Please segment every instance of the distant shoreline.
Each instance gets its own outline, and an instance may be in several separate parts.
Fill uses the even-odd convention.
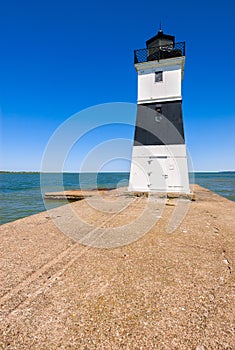
[[[0,174],[38,174],[42,173],[53,174],[60,174],[60,172],[49,172],[31,171],[1,171],[0,169]],[[235,170],[231,170],[229,171],[201,171],[189,172],[189,174],[210,173],[220,174],[229,173],[234,173],[235,171]],[[73,172],[66,171],[61,173],[65,174],[94,174],[97,172],[74,172]],[[99,172],[102,173],[118,173],[127,174],[130,172],[128,171],[111,171],[109,172]]]

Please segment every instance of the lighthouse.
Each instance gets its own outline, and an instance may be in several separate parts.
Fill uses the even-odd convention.
[[[164,34],[160,28],[158,34],[146,41],[146,48],[134,51],[134,63],[138,78],[138,96],[137,113],[129,183],[128,191],[153,192],[159,192],[190,193],[186,150],[182,111],[182,98],[181,87],[184,74],[185,56],[185,42],[175,42],[175,36]]]

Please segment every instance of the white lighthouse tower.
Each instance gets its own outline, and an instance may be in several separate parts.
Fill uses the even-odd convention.
[[[184,132],[182,113],[182,102],[181,85],[184,73],[185,53],[185,42],[175,43],[175,36],[165,35],[161,29],[158,34],[147,41],[145,49],[135,50],[135,66],[138,76],[138,100],[136,124],[129,184],[129,191],[152,192],[167,192],[190,193],[189,185],[188,170]]]

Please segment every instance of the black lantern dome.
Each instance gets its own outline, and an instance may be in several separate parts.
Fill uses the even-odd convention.
[[[148,49],[152,48],[154,47],[159,48],[167,46],[170,47],[174,47],[175,41],[175,37],[170,35],[164,34],[162,30],[160,29],[158,32],[158,34],[146,41],[146,45]]]

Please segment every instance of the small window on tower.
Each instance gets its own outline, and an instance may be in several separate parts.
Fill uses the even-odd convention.
[[[155,82],[162,82],[163,80],[163,72],[161,71],[157,71],[159,72],[155,72]]]
[[[155,110],[156,112],[155,121],[157,122],[161,122],[162,118],[163,120],[162,115],[162,108],[160,106],[156,106]]]
[[[158,115],[162,114],[162,110],[161,106],[156,106],[155,111],[156,109],[156,114]]]

